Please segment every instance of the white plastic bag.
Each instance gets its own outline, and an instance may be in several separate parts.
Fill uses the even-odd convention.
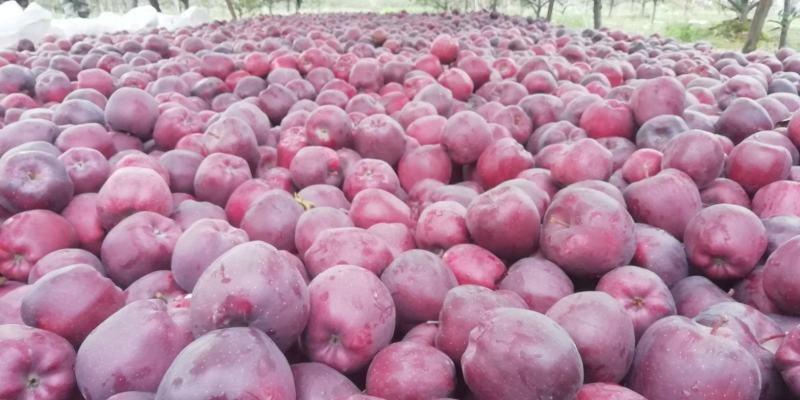
[[[0,4],[0,48],[5,48],[15,46],[20,39],[28,39],[38,43],[51,29],[52,13],[35,3],[31,3],[24,11],[15,1],[8,1]]]

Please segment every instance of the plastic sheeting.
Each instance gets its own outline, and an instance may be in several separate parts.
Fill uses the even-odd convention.
[[[207,9],[199,7],[191,7],[179,15],[171,15],[159,13],[150,5],[135,8],[124,14],[105,12],[94,18],[83,19],[79,18],[54,18],[53,14],[36,3],[32,3],[23,10],[15,1],[7,1],[0,4],[0,48],[15,46],[20,39],[29,39],[36,43],[42,40],[46,35],[51,34],[61,37],[67,37],[77,34],[98,34],[121,31],[135,31],[151,28],[164,28],[172,30],[183,27],[199,25],[210,21],[210,16]]]

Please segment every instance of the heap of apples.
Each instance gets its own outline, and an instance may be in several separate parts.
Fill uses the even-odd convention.
[[[800,397],[800,112],[800,55],[789,49],[744,54],[604,29],[578,32],[528,19],[487,13],[413,14],[306,15],[249,19],[190,28],[23,41],[0,57],[0,400],[417,400],[440,399],[501,400],[780,400]]]

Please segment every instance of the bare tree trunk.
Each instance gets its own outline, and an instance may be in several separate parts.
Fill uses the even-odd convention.
[[[555,0],[549,0],[548,2],[548,6],[547,10],[546,19],[548,22],[552,21],[552,18]]]
[[[287,14],[291,13],[291,0],[286,0],[286,10]]]
[[[653,0],[652,12],[651,17],[651,28],[654,24],[656,13],[658,0]]]
[[[614,8],[615,4],[615,0],[611,0],[609,4],[608,16],[610,17],[612,16],[612,12]]]
[[[745,53],[753,52],[757,47],[762,31],[765,22],[772,4],[772,0],[760,0],[756,9],[748,34],[748,36],[742,51]]]
[[[751,21],[749,19],[750,27],[747,39],[743,48],[743,52],[747,52],[755,50],[758,46],[764,26],[769,15],[770,10],[774,0],[762,0],[757,3],[754,15]]]
[[[642,17],[646,16],[646,5],[648,1],[649,0],[642,0],[641,7],[641,15]]]
[[[227,7],[230,13],[233,20],[235,20],[238,18],[237,17],[232,0],[225,0]]]
[[[779,42],[779,48],[786,47],[787,38],[789,29],[792,21],[792,7],[791,0],[784,0],[783,12],[781,20],[781,28]]]
[[[295,0],[295,12],[296,14],[300,13],[300,11],[302,4],[302,0]]]
[[[602,17],[602,0],[593,0],[593,17],[594,27],[595,29],[599,29],[601,27],[602,23],[601,19]]]

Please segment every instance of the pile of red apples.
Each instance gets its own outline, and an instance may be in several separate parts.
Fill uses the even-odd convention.
[[[0,53],[0,399],[7,400],[779,400],[800,398],[800,55],[790,49],[746,54],[606,29],[577,31],[525,18],[486,13],[410,14],[302,15],[217,22],[197,27],[25,41]]]

